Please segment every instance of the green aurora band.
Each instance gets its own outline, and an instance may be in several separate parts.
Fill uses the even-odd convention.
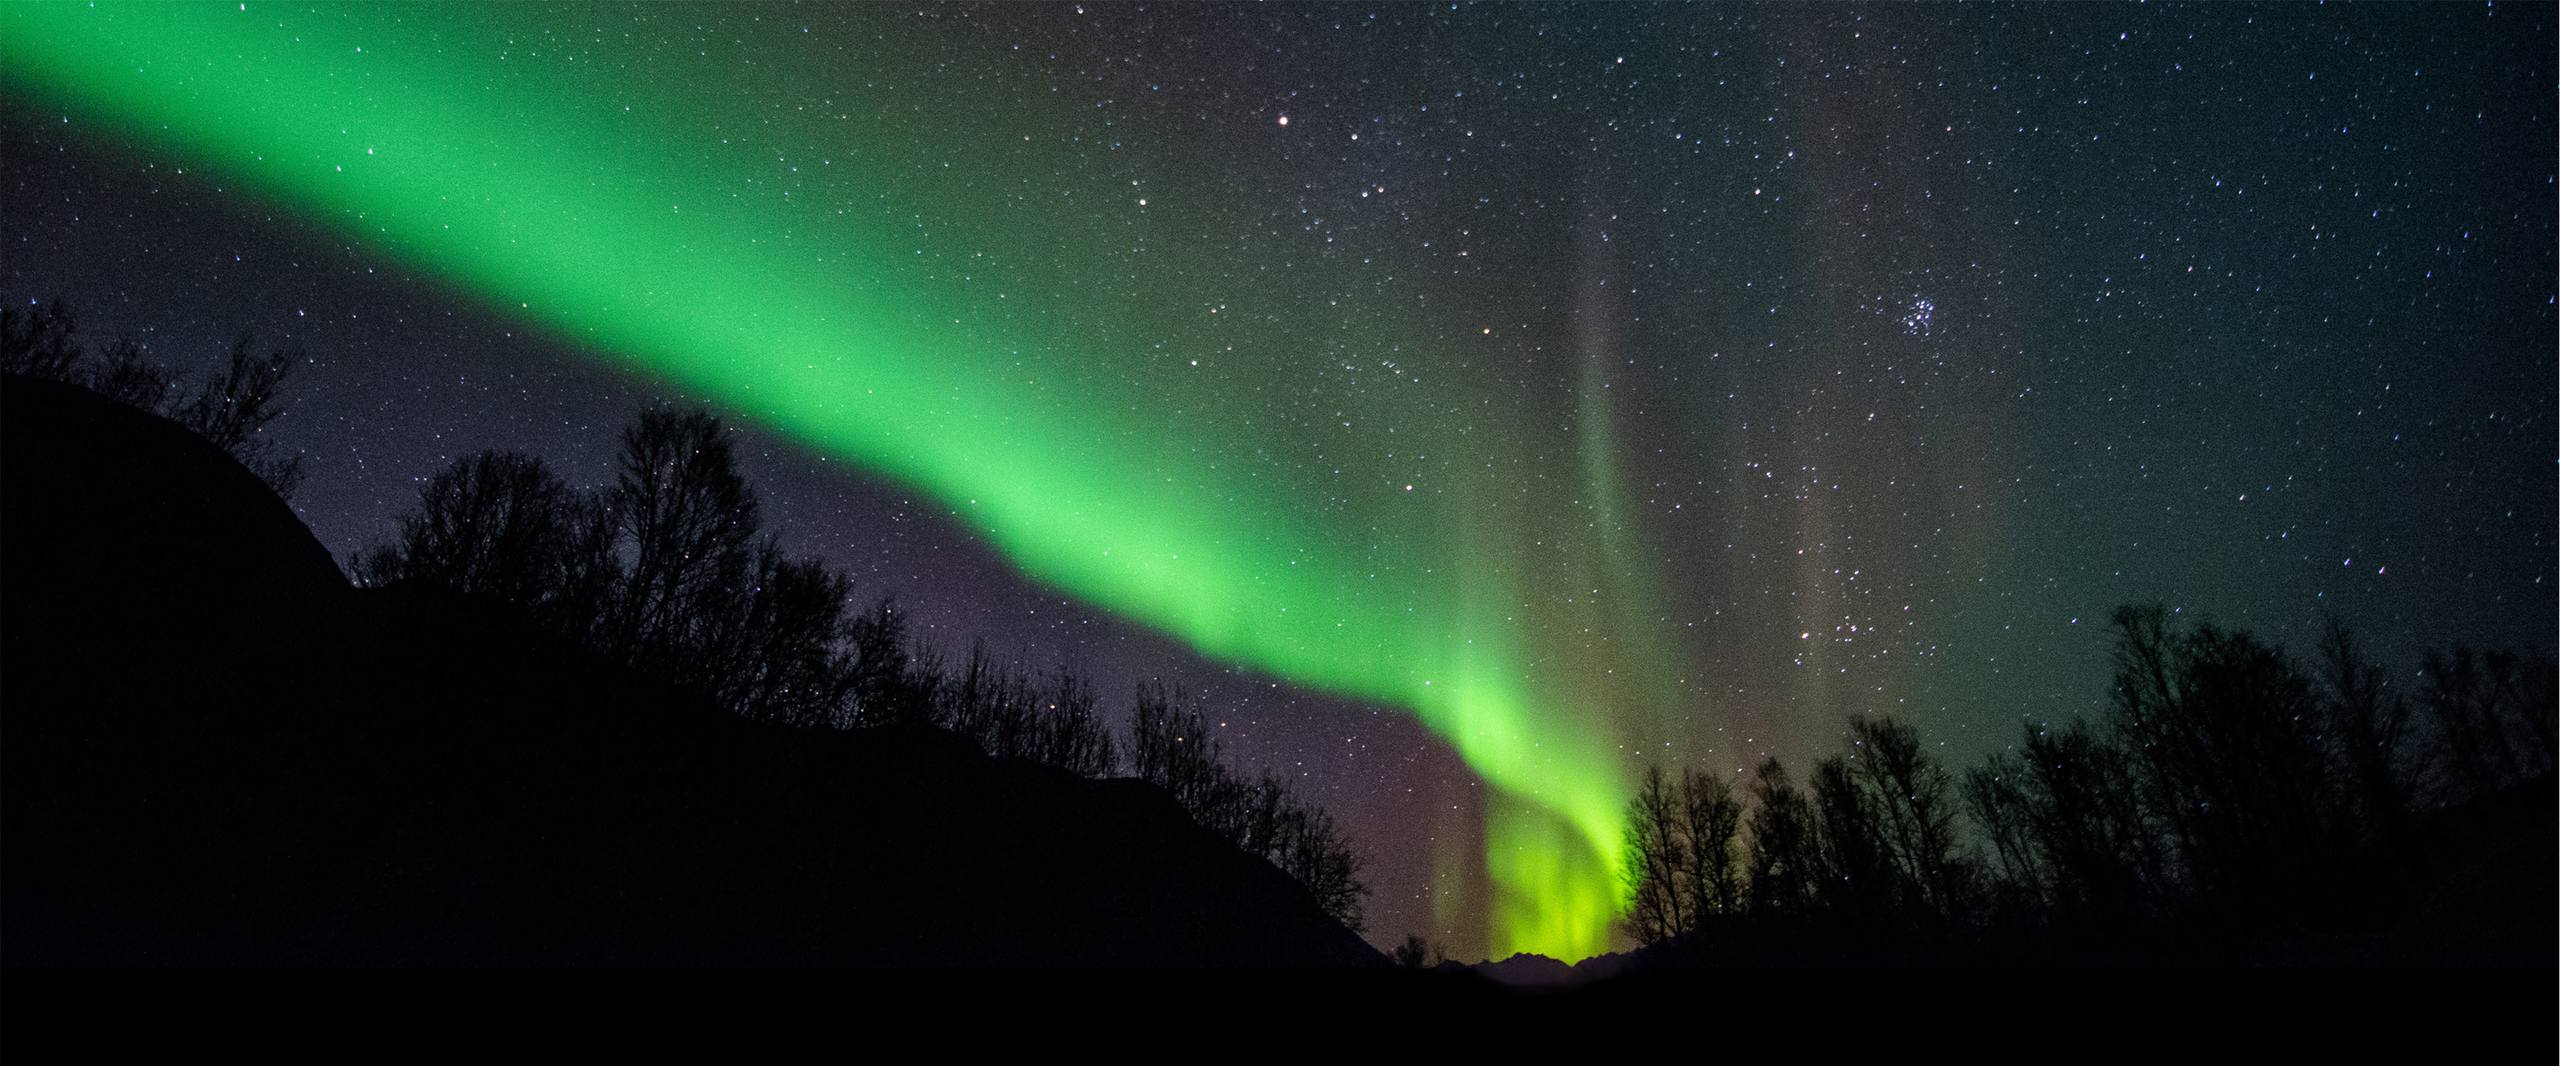
[[[1130,145],[1126,173],[1093,174],[1091,198],[1048,191],[1082,160],[1052,123],[1093,125],[1091,112],[1005,84],[1032,82],[999,47],[896,26],[796,67],[763,42],[712,55],[665,47],[630,32],[631,10],[573,10],[624,29],[557,37],[529,7],[345,7],[290,11],[253,3],[141,8],[0,4],[0,80],[12,97],[105,124],[123,142],[174,157],[416,265],[490,305],[934,497],[1035,579],[1178,637],[1203,655],[1325,691],[1409,708],[1490,784],[1483,830],[1494,950],[1580,958],[1609,948],[1628,767],[1620,715],[1668,712],[1669,653],[1630,632],[1644,589],[1642,532],[1622,516],[1599,337],[1567,338],[1584,366],[1564,410],[1468,360],[1476,326],[1381,297],[1304,312],[1312,256],[1237,224],[1215,167],[1164,141]],[[1354,348],[1407,366],[1360,388],[1241,411],[1233,398]],[[968,100],[933,84],[934,70],[976,65],[1000,87]],[[1571,426],[1556,449],[1509,426]],[[1268,284],[1231,284],[1246,250]]]

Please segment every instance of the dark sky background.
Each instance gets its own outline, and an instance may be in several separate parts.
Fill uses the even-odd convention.
[[[1431,369],[1576,401],[1594,382],[1576,360],[1603,349],[1636,572],[1660,605],[1648,628],[1681,673],[1679,705],[1620,723],[1627,760],[1735,764],[1768,752],[1801,766],[1835,747],[1851,712],[1903,714],[1959,764],[2012,743],[2020,722],[2079,715],[2104,701],[2110,609],[2153,599],[2303,649],[2324,611],[2340,612],[2397,668],[2452,642],[2554,650],[2555,81],[2548,5],[1539,6],[1399,5],[1256,8],[1183,5],[518,8],[528,62],[582,62],[703,96],[877,74],[830,67],[825,42],[850,38],[903,63],[910,92],[972,115],[1032,96],[1079,116],[1025,186],[1069,212],[1120,211],[1136,151],[1227,238],[1146,260],[1142,269],[1247,275],[1276,331],[1312,339],[1303,384],[1343,395],[1400,388],[1397,371],[1290,317],[1351,292],[1372,313],[1485,324],[1485,349]],[[302,351],[279,437],[307,458],[296,510],[340,557],[384,538],[427,475],[484,447],[538,452],[582,485],[608,481],[617,429],[646,404],[689,399],[368,242],[0,82],[0,300],[69,299],[92,345],[126,334],[175,364],[204,369],[245,329]],[[1031,667],[1071,663],[1117,694],[1161,676],[1204,696],[1241,759],[1294,772],[1370,855],[1372,940],[1421,930],[1467,958],[1486,951],[1482,890],[1467,874],[1481,783],[1447,746],[1399,709],[1324,696],[1195,656],[1180,643],[1028,582],[941,505],[757,425],[737,416],[770,528],[854,571],[861,596],[896,592],[925,636],[960,650],[974,637]],[[1257,391],[1231,393],[1240,421],[1291,426],[1295,407]],[[1485,427],[1569,448],[1575,429]]]

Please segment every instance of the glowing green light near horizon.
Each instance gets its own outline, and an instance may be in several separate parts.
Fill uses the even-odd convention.
[[[681,72],[619,79],[615,63],[557,58],[642,48],[593,36],[542,46],[523,8],[343,8],[279,13],[254,5],[133,9],[0,5],[0,75],[17,93],[92,118],[431,270],[488,302],[939,498],[1035,578],[1177,636],[1203,654],[1318,688],[1410,708],[1499,791],[1486,805],[1485,871],[1496,888],[1491,947],[1578,958],[1607,948],[1625,776],[1605,702],[1642,690],[1661,653],[1631,641],[1615,680],[1594,683],[1529,620],[1554,589],[1631,585],[1604,409],[1592,411],[1560,469],[1608,506],[1606,543],[1583,543],[1497,483],[1512,470],[1545,462],[1537,447],[1441,418],[1397,419],[1389,396],[1329,400],[1325,434],[1235,415],[1232,378],[1161,376],[1131,356],[1149,335],[1216,336],[1215,314],[1265,298],[1201,284],[1220,252],[1192,238],[1216,220],[1161,194],[1131,223],[1088,201],[1021,206],[1009,191],[1056,172],[1059,157],[1023,117],[899,88],[895,59],[843,50],[828,57],[825,95],[722,83],[720,99],[683,95]],[[1243,374],[1274,375],[1352,327],[1289,323],[1275,313],[1213,352]],[[1160,227],[1149,277],[1106,280],[1133,227]],[[1359,328],[1402,338],[1427,368],[1437,333],[1396,324],[1390,310]],[[1378,456],[1436,461],[1442,482],[1397,491],[1410,474]],[[1576,554],[1610,559],[1598,581]],[[1473,396],[1498,421],[1501,395]],[[1453,372],[1447,388],[1486,389]],[[841,150],[792,157],[812,142]]]

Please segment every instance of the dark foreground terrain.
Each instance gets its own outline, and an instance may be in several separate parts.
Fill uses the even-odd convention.
[[[0,678],[7,698],[0,714],[0,949],[10,967],[216,965],[1381,966],[1384,960],[1277,870],[1210,837],[1153,787],[990,759],[967,740],[934,731],[800,731],[752,723],[597,661],[504,613],[428,586],[356,590],[289,508],[225,453],[175,425],[65,385],[12,377],[0,391]]]
[[[1579,1016],[1615,1028],[1636,1017],[1713,1019],[1741,1043],[1802,1051],[1804,1036],[1912,1033],[1978,1017],[2041,1054],[2098,1036],[2113,1048],[2259,1033],[2296,1051],[2517,1047],[2547,1059],[2554,1027],[2551,795],[2547,781],[2431,827],[2446,861],[2378,957],[2370,945],[2294,956],[2292,966],[2441,959],[2519,968],[2454,970],[2193,968],[2211,955],[2079,951],[2057,940],[1845,948],[1818,936],[1735,937],[1566,965],[1537,958],[1399,974],[1278,870],[1205,832],[1154,787],[988,758],[967,739],[939,732],[793,730],[755,723],[598,661],[504,612],[425,585],[352,589],[315,538],[253,474],[187,430],[67,386],[11,378],[0,393],[0,961],[11,967],[10,1012],[9,1040],[97,1038],[146,1013],[170,1033],[265,1038],[272,1003],[357,1026],[434,1016],[627,1028],[636,1016],[725,1024],[740,1011],[834,1019],[852,1003],[1032,1002],[1127,1022],[1175,1014],[1201,1024],[1306,1003],[1302,1017],[1400,1024],[1482,1009],[1492,1032]],[[1329,971],[1160,981],[1132,1001],[1127,980],[994,985],[947,976],[583,979],[574,988],[488,975],[430,985],[229,975],[217,980],[27,972],[27,968],[217,966],[1235,966]]]

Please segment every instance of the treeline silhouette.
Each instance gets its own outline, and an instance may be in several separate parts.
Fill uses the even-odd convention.
[[[2413,689],[2400,688],[2333,619],[2310,668],[2245,632],[2181,623],[2158,605],[2119,608],[2111,702],[2094,720],[2026,725],[2019,745],[1957,775],[1944,766],[1905,722],[1853,716],[1846,750],[1819,760],[1801,785],[1776,758],[1762,761],[1737,788],[1717,771],[1650,767],[1629,805],[1625,867],[1630,932],[1659,959],[1706,963],[2018,961],[2311,962],[2510,961],[2550,964],[2550,927],[2555,680],[2552,660],[2464,650],[2429,655]],[[2430,899],[2465,898],[2472,913],[2448,914]],[[2486,927],[2468,940],[2446,932]]]
[[[0,372],[76,384],[107,398],[177,422],[218,445],[267,483],[281,498],[290,499],[302,476],[300,456],[281,454],[262,431],[283,413],[279,400],[280,386],[300,357],[279,345],[262,357],[254,352],[254,337],[244,332],[235,342],[224,366],[189,394],[177,372],[148,356],[137,342],[119,337],[93,359],[77,335],[77,314],[57,298],[48,304],[26,308],[0,307]]]
[[[717,416],[697,410],[644,412],[622,433],[614,483],[593,492],[569,485],[536,456],[494,450],[460,458],[428,480],[390,542],[354,554],[347,569],[361,587],[422,580],[510,606],[547,628],[631,670],[703,693],[734,714],[796,727],[834,729],[943,729],[968,737],[992,756],[1049,765],[1089,779],[1131,775],[1161,787],[1198,824],[1280,868],[1305,887],[1327,914],[1356,932],[1362,925],[1362,861],[1332,818],[1268,770],[1252,777],[1231,766],[1199,706],[1152,683],[1138,690],[1127,736],[1114,735],[1091,684],[1064,667],[1037,677],[994,660],[979,641],[956,666],[939,650],[912,639],[893,597],[856,611],[851,577],[816,558],[791,558],[760,526],[758,495],[739,470],[731,436]]]

